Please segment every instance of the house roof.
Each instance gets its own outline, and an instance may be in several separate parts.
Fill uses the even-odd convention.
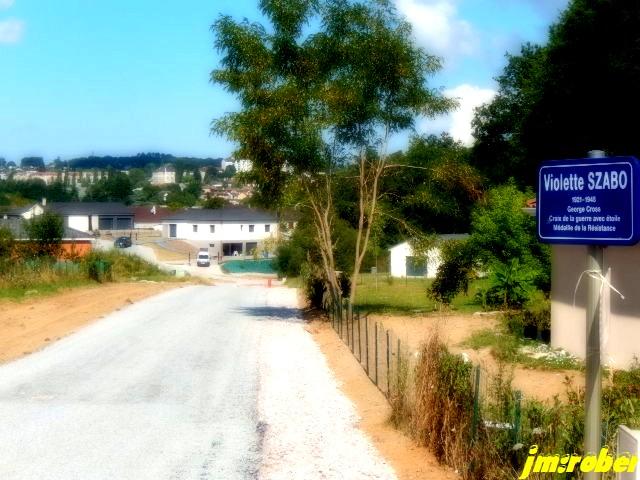
[[[29,238],[25,228],[25,220],[18,218],[12,218],[4,219],[0,218],[0,228],[8,228],[12,233],[14,238],[18,240],[25,240]],[[89,240],[93,239],[93,235],[65,226],[64,229],[63,241],[68,240]]]
[[[38,205],[37,201],[36,203],[30,204],[25,206],[17,207],[0,207],[0,215],[15,216],[21,216],[28,211]]]
[[[134,221],[137,223],[157,223],[174,213],[174,210],[162,207],[155,206],[155,214],[152,212],[153,206],[136,206],[131,208],[134,214]]]
[[[112,202],[53,202],[47,205],[49,209],[63,216],[76,215],[108,215],[129,216],[133,216],[133,212],[131,208],[122,203]]]
[[[463,240],[468,239],[470,235],[466,233],[462,234],[437,234],[436,236],[438,242],[453,240]],[[408,245],[409,243],[408,241],[404,241],[389,248],[388,250],[391,250]]]
[[[251,222],[277,222],[277,217],[275,213],[263,210],[240,207],[227,206],[219,209],[196,209],[194,208],[181,210],[174,212],[163,220],[163,223],[184,221],[187,222]]]

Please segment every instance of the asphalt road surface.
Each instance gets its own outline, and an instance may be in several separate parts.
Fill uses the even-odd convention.
[[[211,287],[195,286],[173,290],[125,308],[34,354],[0,367],[0,479],[14,480],[169,479],[360,479],[394,479],[393,472],[356,427],[357,419],[352,405],[340,392],[319,350],[299,320],[293,289],[228,285]]]

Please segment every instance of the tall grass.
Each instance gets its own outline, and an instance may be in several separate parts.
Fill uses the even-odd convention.
[[[61,289],[91,284],[97,281],[120,281],[146,279],[153,280],[165,280],[171,278],[155,266],[137,256],[124,254],[118,251],[96,251],[81,259],[60,261],[46,257],[26,259],[0,259],[0,298],[20,299],[26,296],[55,293]],[[100,268],[100,274],[98,274],[98,266],[101,262]]]
[[[530,445],[538,445],[541,453],[549,454],[582,453],[584,416],[584,391],[573,387],[567,380],[567,400],[561,401],[557,396],[551,404],[525,398],[520,405],[518,394],[512,389],[510,372],[502,368],[495,376],[483,372],[476,397],[475,368],[460,356],[451,353],[435,333],[422,347],[417,357],[402,354],[399,358],[395,392],[389,397],[392,408],[392,422],[409,433],[418,443],[429,448],[441,462],[454,468],[463,479],[515,479],[522,470]],[[636,365],[628,371],[612,373],[603,391],[602,410],[604,442],[615,450],[617,428],[622,423],[634,429],[640,427],[640,365]],[[530,479],[548,478],[548,474],[531,474]],[[613,479],[615,474],[608,472],[602,478]],[[579,471],[574,478],[582,478]]]

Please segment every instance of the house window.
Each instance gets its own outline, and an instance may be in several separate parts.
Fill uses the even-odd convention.
[[[193,228],[193,232],[198,232],[198,225],[194,225],[192,226]]]
[[[270,224],[265,224],[265,232],[270,232]]]
[[[255,225],[249,225],[249,232],[254,232],[255,228]]]
[[[210,225],[210,233],[215,233],[215,225]]]

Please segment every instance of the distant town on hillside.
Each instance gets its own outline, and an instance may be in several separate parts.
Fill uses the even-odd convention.
[[[251,167],[250,161],[237,159],[181,157],[159,153],[142,153],[134,156],[92,156],[63,160],[57,159],[46,161],[41,157],[25,157],[17,163],[0,158],[0,210],[47,198],[51,201],[96,201],[100,202],[117,201],[135,205],[154,204],[175,208],[200,206],[210,208],[248,203],[252,193],[252,186],[240,181],[237,174],[249,171]]]

